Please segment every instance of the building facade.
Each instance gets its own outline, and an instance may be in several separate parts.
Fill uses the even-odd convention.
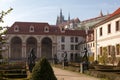
[[[25,60],[27,59],[31,49],[34,48],[35,54],[37,58],[38,59],[44,57],[45,57],[50,60],[54,58],[55,56],[56,55],[59,61],[62,61],[63,57],[63,55],[66,51],[67,55],[68,62],[69,61],[75,61],[78,53],[79,55],[78,43],[84,40],[85,40],[85,31],[79,30],[66,30],[63,28],[62,28],[55,26],[49,25],[48,23],[44,23],[26,22],[16,22],[8,29],[7,34],[7,43],[6,45],[7,49],[4,53],[4,57],[6,57],[10,60]]]
[[[109,17],[95,25],[94,29],[95,39],[95,43],[96,43],[95,45],[96,55],[95,55],[97,60],[101,57],[107,55],[106,59],[107,58],[108,58],[107,61],[108,63],[112,63],[114,57],[114,61],[117,63],[120,59],[120,45],[119,47],[120,43],[120,8],[118,9],[109,16]]]
[[[63,22],[58,25],[52,26],[54,25],[50,25],[47,23],[27,22],[15,22],[7,31],[7,42],[5,48],[6,46],[7,50],[3,52],[3,56],[11,60],[26,60],[28,56],[31,49],[32,48],[36,49],[35,50],[35,54],[37,57],[37,59],[44,57],[51,60],[52,59],[56,56],[60,63],[63,59],[64,53],[67,53],[67,57],[68,61],[76,61],[82,56],[84,56],[84,49],[87,48],[88,56],[92,56],[93,60],[100,60],[98,59],[106,54],[108,59],[107,60],[108,63],[112,63],[113,59],[113,55],[116,63],[120,60],[120,8],[108,16],[104,16],[96,18],[93,20],[94,25],[92,23],[92,28],[87,30],[81,30],[65,29],[65,25],[62,24],[65,22]],[[90,23],[88,19],[88,23],[84,24],[87,25]],[[63,17],[62,12],[60,14],[62,18]],[[78,18],[76,21],[78,20],[78,22],[79,22]],[[95,22],[97,22],[97,24],[94,23]]]

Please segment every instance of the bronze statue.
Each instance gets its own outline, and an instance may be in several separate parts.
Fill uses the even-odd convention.
[[[33,47],[30,51],[29,55],[28,56],[28,64],[29,70],[31,73],[33,68],[35,65],[35,61],[36,57],[35,54],[34,49]]]
[[[88,58],[87,54],[88,52],[86,48],[84,48],[84,53],[85,53],[83,57],[83,60],[87,62],[88,62]]]
[[[68,66],[67,54],[66,50],[63,54],[63,60],[64,66]]]
[[[84,48],[84,53],[85,53],[82,59],[83,63],[83,68],[84,70],[88,70],[89,68],[89,64],[88,53],[87,48]]]

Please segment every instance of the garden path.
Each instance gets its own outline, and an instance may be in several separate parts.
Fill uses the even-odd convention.
[[[58,80],[101,80],[98,78],[92,77],[87,75],[75,72],[64,70],[59,68],[53,67],[54,72]]]

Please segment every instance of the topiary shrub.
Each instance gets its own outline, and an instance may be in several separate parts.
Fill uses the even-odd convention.
[[[57,79],[52,68],[50,64],[46,58],[44,58],[40,60],[34,67],[32,71],[31,79],[34,80],[57,80]]]

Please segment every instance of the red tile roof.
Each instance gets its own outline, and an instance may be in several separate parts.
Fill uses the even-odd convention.
[[[7,34],[17,34],[32,35],[64,35],[68,36],[66,35],[71,36],[83,36],[84,38],[85,34],[85,31],[81,30],[65,30],[65,32],[61,32],[60,28],[56,26],[52,25],[47,24],[49,23],[44,23],[30,22],[16,22],[8,29]],[[34,32],[29,32],[29,30],[30,26],[34,26]],[[14,27],[17,25],[19,28],[19,32],[15,32],[14,29]],[[48,32],[44,32],[44,27],[45,27],[48,26],[49,28],[49,32],[47,33]]]
[[[111,14],[109,18],[110,18],[116,15],[120,14],[120,9],[119,7],[116,11]]]

